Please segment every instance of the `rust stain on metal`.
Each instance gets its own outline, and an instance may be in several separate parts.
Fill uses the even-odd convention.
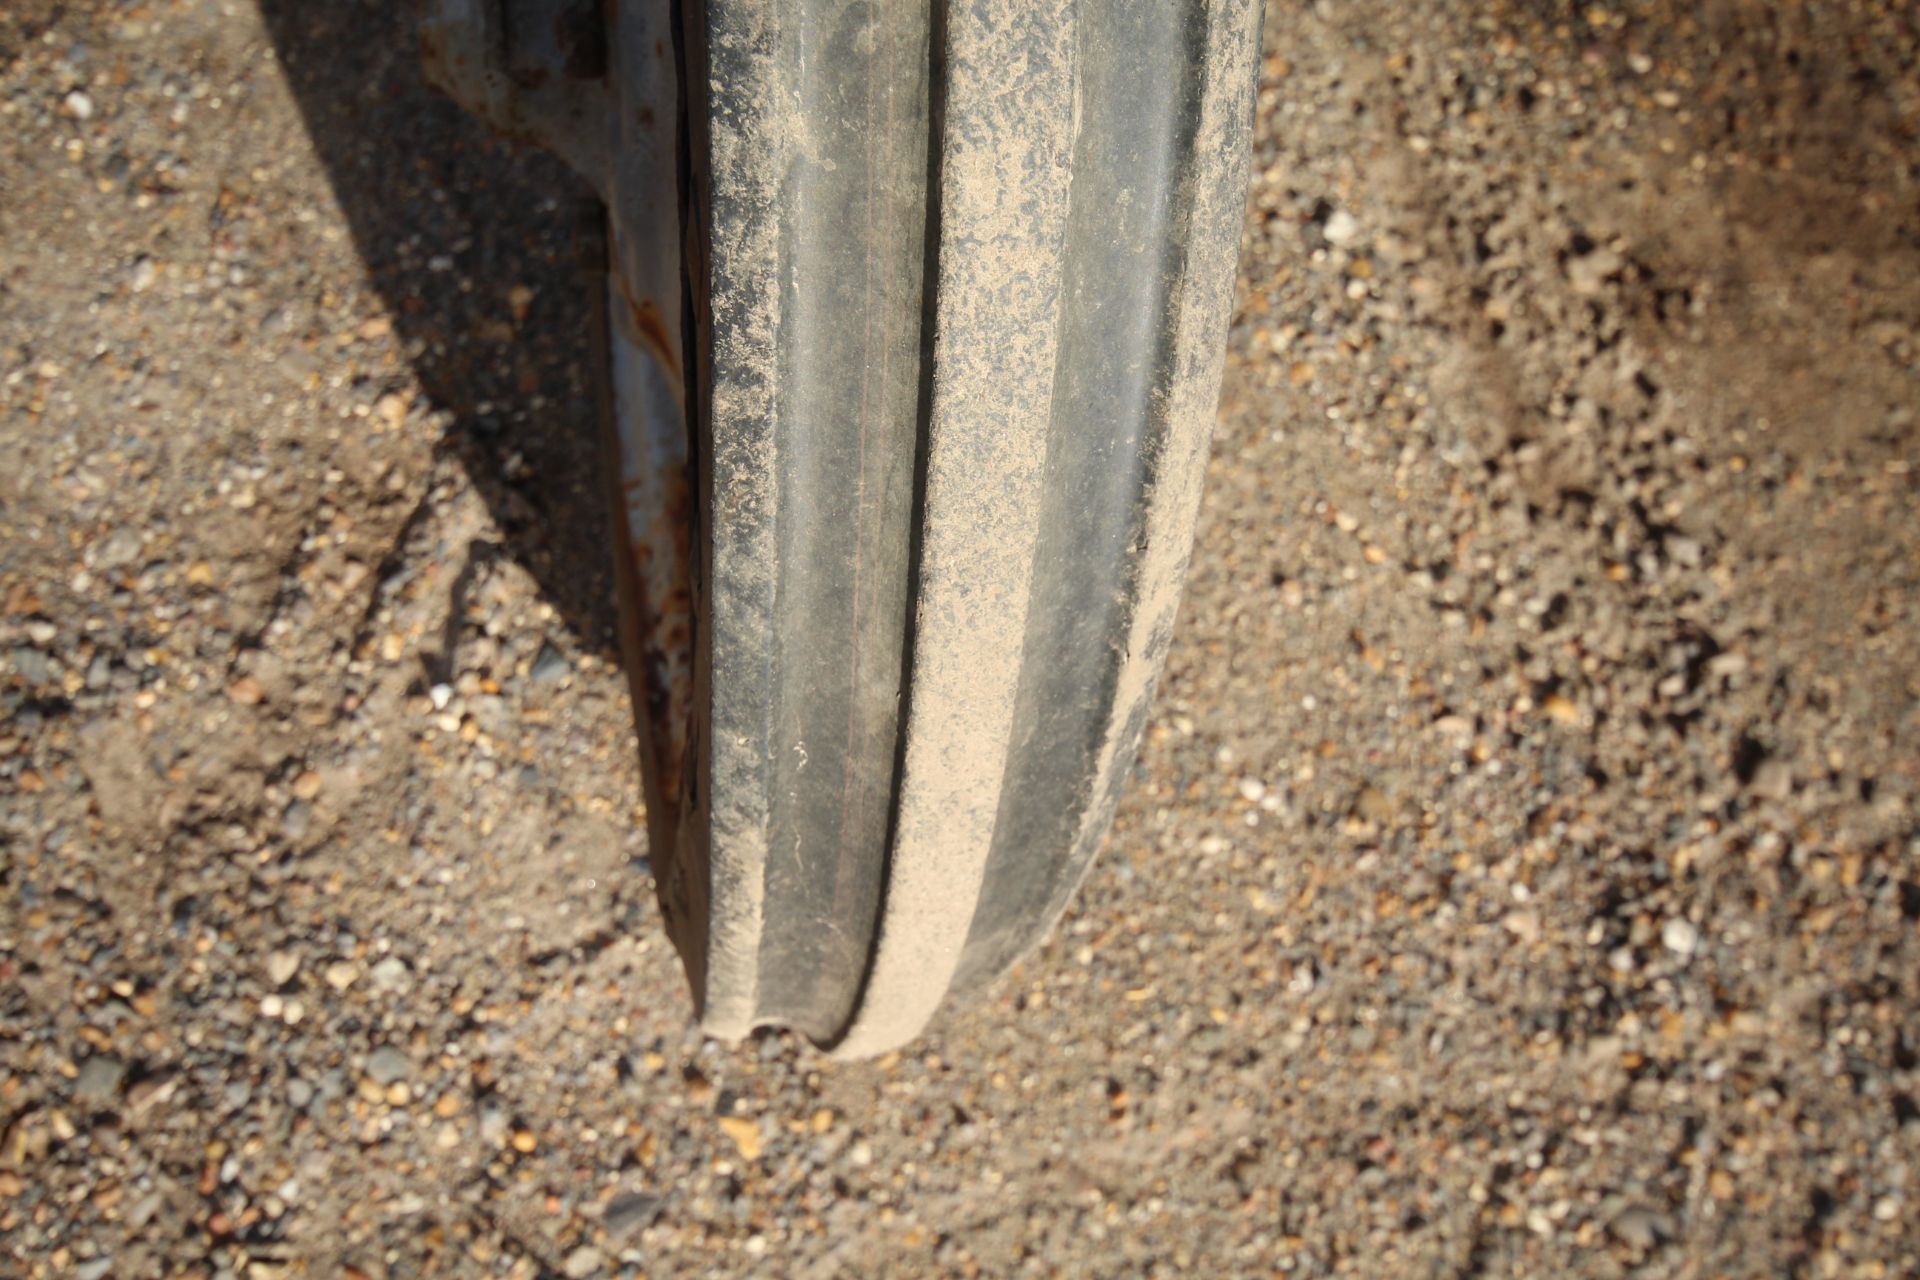
[[[637,590],[636,625],[646,723],[663,797],[678,796],[693,702],[692,646],[693,618],[690,535],[692,496],[683,447],[660,453],[660,443],[640,443],[662,424],[643,424],[641,438],[626,437],[623,423],[623,442],[635,451],[623,460],[622,497],[625,510],[625,552]],[[678,344],[667,323],[660,300],[640,295],[620,270],[612,273],[617,303],[611,310],[622,337],[669,381],[677,398],[684,379]],[[623,420],[641,406],[619,405]]]
[[[650,349],[665,357],[671,353],[671,343],[657,309],[649,302],[644,302],[633,309],[633,318],[637,329]]]
[[[683,471],[657,479],[665,503],[650,512],[644,531],[636,536],[629,521],[627,548],[642,603],[639,620],[647,728],[654,740],[654,756],[660,771],[661,795],[677,797],[692,701],[691,651],[693,602],[687,573],[690,562],[689,519],[690,490]],[[639,481],[625,483],[629,514],[633,514]]]
[[[623,275],[615,273],[615,281],[625,308],[625,319],[630,336],[653,356],[663,370],[667,372],[678,387],[683,381],[676,345],[667,328],[659,307],[651,298],[636,298]]]

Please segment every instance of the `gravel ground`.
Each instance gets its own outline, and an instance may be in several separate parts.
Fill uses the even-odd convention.
[[[1221,425],[1186,617],[1136,780],[1102,865],[1051,944],[905,1054],[838,1066],[775,1034],[732,1048],[701,1042],[653,904],[601,539],[576,238],[581,192],[553,163],[496,142],[422,87],[395,6],[364,0],[14,0],[0,19],[0,1274],[40,1277],[992,1275],[1899,1277],[1920,1274],[1920,554],[1913,453],[1920,434],[1920,32],[1912,4],[1270,2],[1254,181]]]

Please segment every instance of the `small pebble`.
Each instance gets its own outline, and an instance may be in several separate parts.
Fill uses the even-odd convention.
[[[411,1072],[412,1064],[404,1053],[390,1045],[383,1045],[372,1052],[367,1059],[366,1072],[369,1077],[382,1086],[390,1085],[404,1078]]]
[[[1793,789],[1793,775],[1791,769],[1783,760],[1766,760],[1755,771],[1750,787],[1751,792],[1758,797],[1775,801],[1785,801],[1791,796]]]
[[[1613,1219],[1610,1228],[1621,1241],[1642,1252],[1649,1250],[1670,1234],[1670,1229],[1663,1216],[1643,1207],[1635,1206],[1624,1210]]]
[[[1387,823],[1393,816],[1392,804],[1387,795],[1376,786],[1366,784],[1356,795],[1351,810],[1353,817],[1368,824],[1379,825]]]
[[[759,1159],[762,1147],[761,1129],[757,1120],[751,1117],[737,1116],[722,1116],[718,1122],[720,1127],[733,1142],[742,1158],[750,1161]]]
[[[391,429],[398,429],[404,422],[411,405],[411,398],[402,394],[390,392],[381,396],[375,403],[374,412]]]
[[[374,986],[384,991],[397,991],[409,985],[410,974],[405,962],[395,956],[388,956],[374,965],[369,975]]]
[[[138,1231],[154,1218],[165,1203],[162,1193],[154,1191],[134,1202],[125,1214],[125,1221],[133,1230]]]
[[[1326,220],[1323,226],[1323,235],[1329,243],[1339,247],[1349,246],[1359,239],[1362,231],[1361,224],[1355,216],[1342,208],[1333,212]]]
[[[91,562],[95,568],[108,570],[121,569],[133,563],[142,555],[144,541],[135,529],[120,529],[112,534],[94,550]]]
[[[1671,917],[1664,922],[1661,928],[1662,945],[1668,950],[1683,957],[1692,955],[1698,943],[1698,930],[1691,922],[1681,917]]]
[[[13,669],[29,685],[44,685],[52,680],[55,667],[50,657],[39,649],[23,646],[13,652]]]
[[[128,1066],[118,1059],[96,1055],[83,1063],[73,1084],[72,1095],[76,1103],[92,1106],[105,1104],[116,1096],[128,1072]]]
[[[550,643],[544,641],[529,669],[529,676],[533,681],[545,683],[556,681],[567,675],[570,669],[565,657]]]
[[[641,1192],[623,1192],[613,1197],[606,1205],[604,1223],[608,1234],[617,1239],[645,1226],[658,1216],[662,1203],[659,1197]]]
[[[291,980],[297,972],[301,962],[298,954],[288,950],[277,950],[269,955],[266,968],[269,980],[273,986],[281,986]]]

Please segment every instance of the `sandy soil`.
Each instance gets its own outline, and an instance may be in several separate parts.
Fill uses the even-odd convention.
[[[775,1035],[733,1049],[701,1042],[653,904],[602,540],[575,232],[582,194],[554,163],[498,143],[422,87],[397,9],[367,0],[23,0],[0,15],[0,1268],[24,1276],[905,1275],[1908,1276],[1920,1273],[1920,688],[1915,450],[1920,423],[1920,34],[1912,5],[1272,3],[1229,376],[1186,617],[1137,778],[1103,862],[1052,944],[905,1054],[834,1065]]]

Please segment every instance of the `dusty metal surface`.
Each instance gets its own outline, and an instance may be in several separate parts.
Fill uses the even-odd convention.
[[[671,831],[692,703],[692,611],[689,551],[690,506],[677,173],[677,75],[673,57],[670,8],[663,2],[602,5],[591,0],[432,0],[421,23],[422,55],[432,81],[507,136],[552,150],[584,174],[607,205],[610,236],[609,367],[624,520],[617,552],[636,585],[623,623],[640,664],[638,688],[654,832]]]

